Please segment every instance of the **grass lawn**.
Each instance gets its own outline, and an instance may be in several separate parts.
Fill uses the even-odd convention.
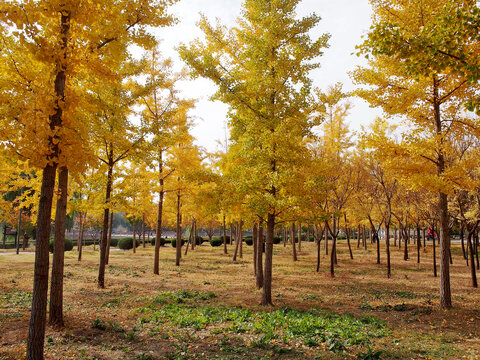
[[[136,255],[131,251],[112,251],[106,273],[106,290],[97,289],[96,282],[99,254],[90,247],[85,248],[82,262],[78,263],[76,251],[66,252],[64,303],[66,326],[62,331],[47,327],[45,352],[48,359],[332,359],[480,359],[480,291],[470,286],[470,273],[458,248],[454,248],[451,275],[454,310],[439,310],[438,279],[433,277],[431,247],[421,251],[422,263],[417,265],[415,244],[411,244],[409,261],[403,261],[403,250],[392,248],[392,278],[386,279],[385,257],[382,252],[382,265],[377,265],[374,244],[367,250],[354,248],[354,260],[350,260],[346,246],[341,240],[338,251],[338,265],[335,279],[329,276],[329,258],[323,253],[321,273],[315,273],[315,248],[313,243],[303,243],[298,262],[292,263],[290,246],[275,245],[273,295],[275,307],[265,308],[259,305],[262,290],[256,290],[252,262],[252,247],[244,245],[243,259],[232,263],[233,246],[229,246],[229,255],[223,255],[223,247],[213,248],[207,243],[184,255],[180,268],[175,266],[175,250],[169,246],[160,249],[160,276],[153,276],[153,247],[138,248]],[[0,254],[0,359],[24,359],[31,301],[34,254],[4,255]]]

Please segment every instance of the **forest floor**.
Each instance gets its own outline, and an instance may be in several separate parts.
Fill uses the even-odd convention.
[[[169,246],[160,249],[160,276],[153,275],[153,247],[138,248],[136,255],[131,251],[112,251],[106,273],[106,290],[97,289],[96,282],[99,254],[90,247],[84,250],[84,259],[78,263],[76,251],[66,252],[64,296],[65,328],[60,330],[47,327],[45,349],[46,359],[339,359],[480,359],[480,291],[471,287],[471,277],[458,244],[454,244],[451,277],[454,309],[447,311],[439,309],[439,279],[433,276],[431,242],[421,251],[422,263],[417,265],[415,245],[410,246],[410,260],[403,261],[403,251],[392,248],[392,278],[387,277],[382,243],[382,265],[377,265],[374,245],[370,244],[368,250],[354,248],[354,260],[350,260],[344,241],[339,244],[336,277],[330,277],[329,260],[322,248],[321,272],[315,273],[315,245],[303,242],[298,262],[291,261],[291,246],[274,245],[273,307],[260,307],[261,290],[256,290],[252,262],[252,247],[244,245],[242,260],[232,263],[233,246],[229,246],[229,255],[223,255],[223,247],[211,248],[208,242],[183,256],[181,266],[175,267],[175,250]],[[0,359],[23,359],[25,355],[32,287],[34,254],[21,256],[4,255],[0,253]]]

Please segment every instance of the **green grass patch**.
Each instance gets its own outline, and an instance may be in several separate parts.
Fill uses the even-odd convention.
[[[14,291],[6,293],[0,293],[0,303],[2,308],[14,307],[21,308],[27,308],[31,306],[32,302],[32,294],[30,293],[18,290],[14,290]]]
[[[308,311],[300,311],[289,308],[284,308],[273,311],[254,311],[240,307],[213,306],[207,305],[194,306],[184,302],[162,301],[168,295],[163,295],[161,302],[155,300],[143,308],[136,310],[143,314],[138,321],[143,324],[153,324],[161,330],[160,324],[170,324],[182,328],[188,328],[209,330],[213,334],[236,334],[245,333],[255,335],[252,345],[259,347],[275,342],[288,344],[292,341],[300,342],[306,346],[314,347],[324,343],[330,351],[337,352],[345,350],[354,345],[368,345],[373,338],[385,337],[389,334],[384,322],[374,317],[356,317],[350,314],[338,314],[318,309],[312,309]],[[170,295],[175,298],[175,294]]]

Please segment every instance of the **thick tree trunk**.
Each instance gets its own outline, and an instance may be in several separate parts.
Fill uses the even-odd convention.
[[[160,239],[162,235],[162,224],[163,210],[164,190],[163,167],[163,152],[161,149],[159,152],[159,185],[160,183],[159,199],[157,215],[156,236],[155,242],[154,259],[154,274],[159,276],[159,259],[160,243]]]
[[[267,237],[265,249],[265,263],[263,287],[262,299],[261,304],[264,305],[273,305],[272,296],[272,280],[273,258],[273,243],[275,220],[275,213],[268,213],[267,222]]]
[[[407,226],[403,229],[404,239],[404,259],[406,262],[409,258],[408,249],[408,230]]]
[[[36,238],[36,244],[33,287],[32,308],[30,317],[26,359],[31,360],[43,359],[44,342],[46,321],[46,312],[48,285],[49,255],[50,221],[59,149],[58,144],[60,140],[56,135],[48,139],[49,150],[53,150],[47,158],[47,165],[43,168],[41,190],[38,210]],[[65,100],[66,74],[64,65],[60,59],[65,60],[67,56],[68,40],[68,35],[70,27],[70,15],[69,11],[63,11],[61,15],[60,24],[61,50],[63,54],[55,54],[60,55],[56,65],[56,72],[54,84],[54,90],[57,97],[53,114],[49,118],[49,124],[50,130],[55,131],[62,127],[63,104]]]
[[[292,222],[291,228],[291,232],[292,250],[292,258],[294,262],[298,260],[297,257],[296,247],[295,230],[295,224],[296,223]]]
[[[41,190],[38,210],[37,227],[37,231],[34,272],[32,307],[29,326],[29,332],[27,342],[27,360],[36,360],[43,359],[44,342],[46,321],[46,311],[48,286],[49,254],[50,222],[51,212],[57,165],[57,158],[59,154],[58,142],[61,140],[57,136],[48,138],[49,147],[52,151],[47,160],[49,160],[43,169]],[[60,59],[56,64],[57,70],[54,83],[54,89],[56,97],[54,112],[49,119],[49,126],[52,131],[58,130],[62,125],[63,106],[62,104],[65,100],[65,93],[66,81],[65,66]],[[68,35],[70,27],[70,13],[64,10],[61,15],[60,31],[61,41],[61,50],[64,54],[56,54],[66,59],[68,43]]]
[[[66,217],[68,194],[68,177],[69,175],[67,167],[60,167],[58,178],[58,196],[56,205],[55,224],[54,243],[52,267],[52,274],[50,295],[49,324],[56,327],[64,327],[63,314],[63,285],[64,263],[65,234],[66,222]]]
[[[109,225],[108,238],[106,254],[106,263],[108,266],[109,261],[109,257],[110,251],[112,234],[113,226],[113,212],[111,212],[110,215]]]
[[[263,257],[264,237],[263,226],[264,225],[260,224],[258,229],[258,233],[256,256],[256,275],[257,273],[256,281],[256,285],[258,289],[259,289],[263,287],[264,278],[263,271]]]
[[[49,255],[50,220],[54,188],[55,184],[56,164],[54,165],[47,165],[43,170],[41,191],[38,214],[36,236],[36,243],[33,292],[32,307],[29,328],[29,332],[27,344],[27,359],[36,360],[43,359],[44,340],[46,321],[46,314],[48,283]]]

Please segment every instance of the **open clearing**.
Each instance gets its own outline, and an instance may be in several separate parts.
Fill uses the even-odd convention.
[[[48,327],[45,354],[50,359],[285,359],[480,359],[480,292],[470,286],[470,273],[464,261],[458,244],[454,244],[451,275],[454,309],[449,311],[440,310],[438,300],[438,280],[433,277],[431,243],[422,252],[422,264],[416,264],[415,244],[411,244],[409,261],[403,261],[403,251],[392,249],[392,278],[387,280],[385,264],[377,265],[374,244],[367,251],[354,248],[354,260],[350,260],[345,245],[341,240],[338,251],[338,265],[335,279],[329,276],[329,258],[323,253],[321,273],[315,273],[315,247],[313,243],[303,243],[298,262],[292,263],[290,246],[275,245],[273,291],[275,307],[266,308],[259,306],[261,291],[256,289],[252,263],[252,247],[244,245],[243,259],[232,263],[233,246],[229,246],[229,255],[223,255],[223,247],[213,248],[206,243],[183,256],[181,268],[174,266],[175,250],[169,246],[161,248],[160,276],[153,276],[153,247],[138,248],[136,255],[129,251],[112,251],[106,274],[106,290],[99,290],[96,285],[99,255],[90,247],[84,249],[84,260],[78,263],[76,251],[66,252],[64,303],[66,327],[60,331]],[[0,254],[0,359],[24,359],[31,301],[34,255],[15,256]]]

